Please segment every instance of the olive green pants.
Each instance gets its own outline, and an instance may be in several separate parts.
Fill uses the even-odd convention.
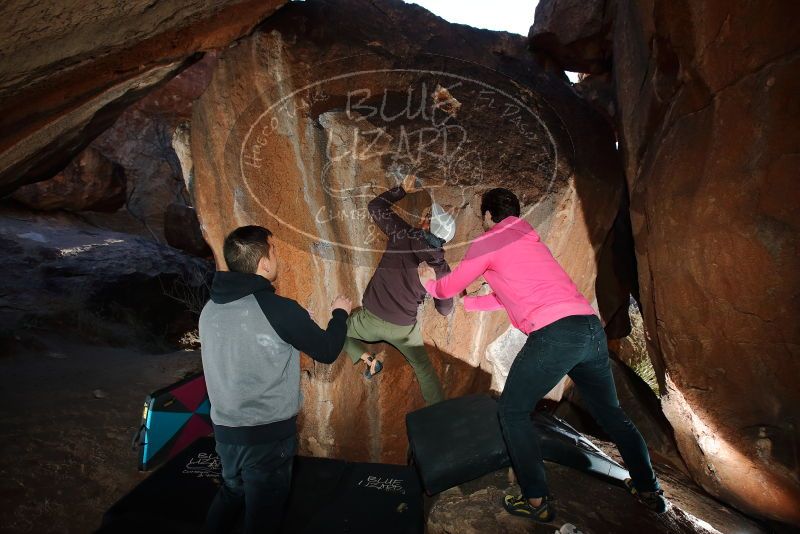
[[[361,355],[368,351],[363,342],[372,343],[385,342],[390,344],[400,351],[413,369],[427,405],[431,405],[442,401],[444,397],[440,381],[434,370],[423,342],[421,331],[418,323],[406,326],[393,324],[378,317],[362,307],[348,318],[347,338],[343,349],[355,365],[359,362]]]

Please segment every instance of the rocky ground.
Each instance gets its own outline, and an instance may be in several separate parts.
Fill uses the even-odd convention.
[[[125,207],[103,219],[109,227],[161,239],[160,223],[171,224],[163,208],[191,201],[217,254],[226,231],[242,224],[268,224],[286,246],[283,261],[293,269],[278,289],[321,315],[334,295],[342,292],[358,299],[377,260],[374,250],[359,257],[347,247],[373,245],[368,225],[354,225],[367,199],[351,194],[363,186],[388,186],[390,161],[430,177],[450,178],[437,191],[439,203],[460,210],[457,238],[448,248],[448,261],[463,256],[455,244],[477,236],[480,218],[475,204],[481,189],[496,184],[517,190],[548,247],[606,319],[633,294],[641,305],[648,352],[660,390],[659,407],[672,433],[665,445],[679,454],[692,478],[718,499],[751,513],[800,526],[800,387],[798,275],[800,271],[800,189],[797,185],[800,112],[800,31],[800,1],[539,0],[529,38],[449,23],[401,0],[232,0],[39,2],[4,0],[0,10],[0,196],[61,172],[71,162],[98,162],[79,155],[89,144],[127,172]],[[134,287],[141,269],[121,261],[152,247],[129,247],[102,232],[64,236],[29,219],[6,222],[0,230],[0,333],[13,322],[43,321],[37,311],[61,311],[75,329],[94,322],[79,305],[96,280],[105,253],[118,264],[111,291],[91,300],[105,304],[149,303],[163,292],[156,277]],[[300,448],[341,457],[394,461],[402,459],[403,414],[422,402],[400,354],[393,353],[382,381],[368,384],[344,366],[303,366],[307,435]],[[425,334],[448,395],[486,390],[492,368],[487,358],[507,326],[502,311],[469,318],[459,306],[450,318],[438,318],[428,305]],[[6,411],[37,401],[52,407],[49,390],[29,390],[37,375],[26,364],[3,379],[11,384],[0,398],[17,395]],[[179,123],[188,135],[173,154],[169,133]],[[99,208],[93,193],[77,206],[63,197],[61,208]],[[83,179],[84,193],[121,192]],[[564,70],[581,73],[581,83],[568,84]],[[194,186],[184,195],[177,166]],[[1,485],[4,507],[17,495]],[[128,248],[128,255],[111,258],[115,248]],[[152,320],[158,309],[134,315]],[[182,88],[166,86],[183,74]],[[344,398],[352,408],[334,410]],[[21,447],[6,439],[3,448]]]
[[[199,353],[187,351],[155,354],[136,349],[95,346],[51,334],[29,331],[18,337],[8,339],[0,349],[0,426],[3,430],[0,442],[0,532],[18,533],[29,532],[41,533],[90,532],[98,527],[104,510],[146,476],[137,470],[137,455],[131,449],[131,442],[140,422],[143,401],[148,393],[171,383],[200,368]]]
[[[196,316],[207,298],[207,281],[213,268],[209,261],[188,255],[179,250],[144,237],[110,230],[88,222],[81,215],[63,211],[48,213],[27,210],[0,201],[0,270],[4,272],[0,303],[0,336],[6,336],[33,325],[60,331],[79,331],[82,338],[95,337],[107,340],[118,346],[129,344],[141,345],[146,337],[158,346],[158,339],[174,340],[196,327]]]
[[[547,462],[548,475],[552,493],[556,499],[557,517],[553,524],[539,525],[527,519],[512,516],[503,510],[501,504],[505,493],[519,493],[519,486],[510,483],[507,470],[495,472],[477,480],[443,492],[432,499],[428,520],[428,534],[471,534],[488,533],[499,534],[548,533],[558,532],[566,534],[641,534],[681,533],[726,534],[731,533],[752,534],[769,532],[764,527],[710,497],[678,471],[662,464],[656,467],[666,494],[672,505],[666,514],[656,515],[635,501],[622,487],[576,470]],[[610,454],[618,458],[613,445],[596,442]]]
[[[99,525],[103,511],[147,475],[136,471],[137,458],[130,445],[140,420],[142,402],[148,393],[201,368],[198,352],[186,351],[156,354],[136,349],[93,345],[63,336],[30,330],[6,341],[0,352],[0,424],[4,430],[0,446],[0,532],[90,532]],[[499,507],[503,494],[516,490],[503,470],[428,499],[428,534],[552,532],[570,523],[586,534],[615,532],[692,533],[736,533],[751,534],[766,532],[760,525],[710,498],[677,471],[661,464],[658,471],[673,507],[665,516],[656,516],[635,503],[620,487],[565,467],[549,464],[549,472],[553,492],[558,499],[559,519],[551,526],[539,526],[507,514]],[[601,443],[612,456],[615,450]]]

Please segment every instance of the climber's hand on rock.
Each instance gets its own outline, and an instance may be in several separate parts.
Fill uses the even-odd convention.
[[[416,183],[417,177],[413,174],[408,174],[404,179],[402,183],[402,187],[407,193],[411,193],[415,192],[420,189],[416,187]]]
[[[434,269],[430,265],[425,262],[421,262],[418,267],[418,274],[420,282],[423,286],[429,281],[436,279],[436,275]]]
[[[348,298],[342,295],[339,295],[332,301],[331,306],[331,313],[336,309],[343,309],[349,315],[352,309],[353,305],[351,299]]]

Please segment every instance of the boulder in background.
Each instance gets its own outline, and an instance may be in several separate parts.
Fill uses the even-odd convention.
[[[61,172],[51,179],[21,187],[12,194],[11,198],[32,209],[46,211],[54,210],[114,212],[124,205],[126,197],[126,176],[122,167],[112,162],[95,149],[88,148],[82,152]]]

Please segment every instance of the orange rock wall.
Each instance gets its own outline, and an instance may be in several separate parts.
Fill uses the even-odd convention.
[[[800,373],[800,255],[797,171],[800,167],[800,106],[796,97],[800,92],[800,35],[789,21],[798,20],[800,4],[789,2],[667,1],[616,2],[613,38],[614,73],[625,162],[644,316],[650,351],[661,374],[664,410],[673,427],[681,452],[696,480],[713,494],[749,512],[800,524],[800,389],[796,383]]]
[[[514,189],[524,201],[524,211],[590,300],[594,300],[595,257],[615,217],[622,184],[610,129],[564,83],[541,72],[528,55],[522,38],[447,24],[418,7],[395,1],[353,1],[290,4],[268,20],[260,30],[220,55],[211,85],[195,105],[190,139],[194,170],[193,194],[205,235],[222,267],[220,251],[225,235],[239,225],[260,224],[273,230],[282,267],[276,288],[311,310],[323,326],[327,321],[331,299],[342,292],[359,301],[383,249],[383,240],[366,214],[366,202],[395,183],[391,165],[404,165],[417,171],[436,200],[457,215],[458,230],[446,253],[453,266],[464,255],[465,243],[480,233],[479,193],[498,184]],[[383,375],[367,383],[344,357],[329,367],[304,358],[301,451],[320,456],[403,462],[406,452],[404,414],[424,405],[412,372],[399,353],[388,347]],[[451,317],[438,316],[429,300],[421,313],[425,340],[448,397],[488,390],[492,376],[485,348],[509,328],[505,313],[466,314],[459,303]],[[431,92],[437,84],[446,85],[461,105],[457,115],[449,118],[435,107]],[[370,105],[379,109],[384,93],[390,100],[383,114],[371,112]],[[409,99],[419,114],[401,113]],[[449,128],[449,145],[441,133]]]

